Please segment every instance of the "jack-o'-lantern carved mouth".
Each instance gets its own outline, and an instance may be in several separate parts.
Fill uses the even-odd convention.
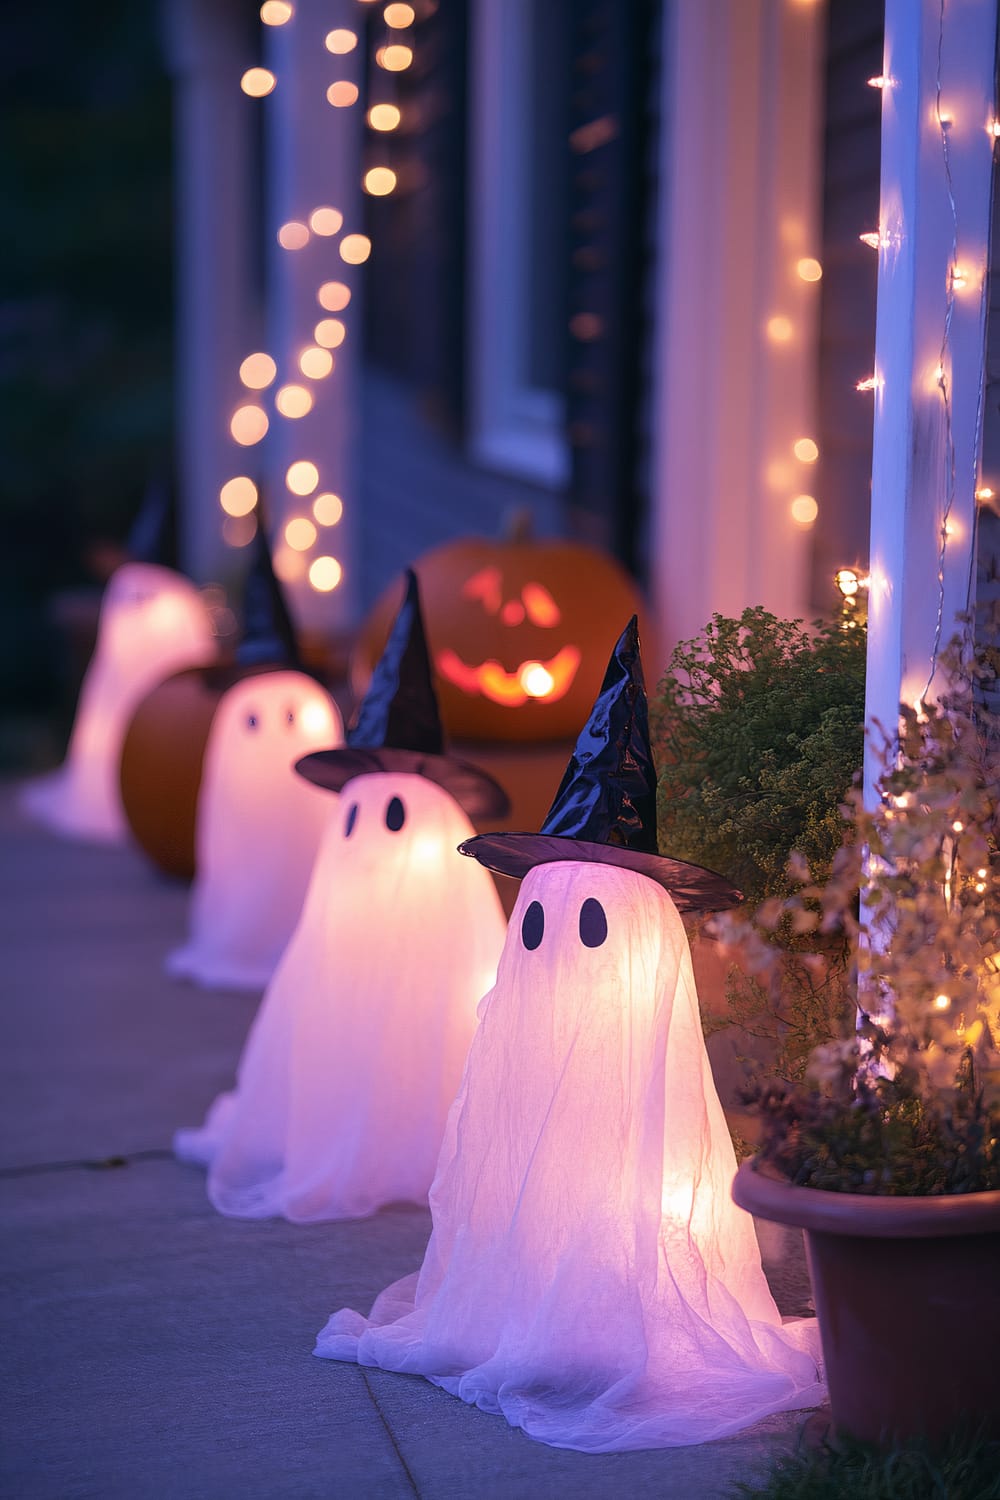
[[[532,699],[555,702],[567,693],[576,675],[581,659],[581,652],[576,646],[566,645],[555,655],[545,661],[531,660],[520,663],[514,671],[507,671],[497,660],[489,659],[476,666],[467,665],[453,650],[446,649],[437,654],[436,668],[448,682],[467,694],[477,694],[497,704],[515,708]]]

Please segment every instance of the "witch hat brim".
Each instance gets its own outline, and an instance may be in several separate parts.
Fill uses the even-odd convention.
[[[520,879],[539,864],[570,861],[608,864],[644,875],[664,888],[671,896],[679,912],[719,911],[734,906],[742,900],[742,893],[725,878],[698,865],[645,851],[553,835],[513,832],[478,835],[459,844],[460,852],[475,858],[488,869]]]
[[[471,818],[502,818],[509,812],[509,801],[501,786],[481,769],[446,752],[420,604],[417,576],[411,568],[407,573],[404,599],[344,747],[311,753],[296,764],[296,771],[315,785],[338,793],[350,780],[363,775],[385,772],[420,775],[445,789]]]
[[[509,810],[509,799],[500,785],[479,768],[450,755],[437,755],[391,747],[368,748],[346,746],[326,751],[312,752],[295,763],[296,771],[313,784],[326,790],[340,792],[349,781],[360,776],[386,772],[418,775],[440,786],[450,794],[471,819],[503,818]]]
[[[640,656],[637,619],[634,615],[617,641],[599,693],[540,832],[489,833],[465,841],[459,848],[492,870],[519,878],[538,864],[566,861],[610,864],[642,874],[669,891],[679,911],[718,910],[739,903],[742,894],[725,878],[699,866],[659,854],[656,830],[656,773],[650,744],[647,703]]]

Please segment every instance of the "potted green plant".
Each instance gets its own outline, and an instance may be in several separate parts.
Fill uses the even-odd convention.
[[[859,1022],[849,1036],[817,1047],[803,1081],[758,1083],[750,1095],[763,1129],[758,1154],[740,1168],[733,1190],[736,1201],[757,1216],[804,1228],[836,1430],[866,1440],[942,1435],[968,1420],[1000,1437],[996,1366],[1000,1337],[1000,1058],[996,1048],[1000,951],[1000,719],[986,707],[996,680],[988,652],[974,652],[967,637],[942,653],[937,700],[900,708],[898,735],[882,735],[880,775],[874,798],[852,789],[845,803],[847,836],[824,880],[815,882],[805,860],[792,858],[792,893],[765,901],[752,916],[717,918],[718,932],[766,982],[781,984],[769,933],[783,921],[823,939],[841,932],[850,946]]]

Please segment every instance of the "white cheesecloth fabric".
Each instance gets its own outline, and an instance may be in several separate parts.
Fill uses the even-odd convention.
[[[752,1221],[729,1197],[736,1161],[704,1045],[686,933],[669,895],[645,876],[611,866],[568,862],[538,866],[526,876],[509,927],[495,988],[481,1003],[480,1022],[449,1122],[431,1195],[433,1231],[421,1271],[382,1292],[367,1320],[349,1309],[335,1313],[319,1336],[316,1354],[420,1375],[550,1444],[592,1451],[692,1444],[731,1434],[770,1413],[815,1405],[824,1399],[815,1320],[783,1325],[763,1275]]]
[[[348,782],[324,834],[299,923],[265,994],[239,1064],[236,1090],[217,1099],[202,1129],[180,1131],[174,1141],[179,1156],[209,1164],[208,1193],[219,1212],[246,1217],[281,1215],[296,1221],[361,1217],[392,1201],[426,1201],[447,1117],[475,1026],[477,1001],[493,982],[504,935],[503,914],[492,879],[482,867],[455,850],[474,830],[450,794],[421,776],[376,772]]]

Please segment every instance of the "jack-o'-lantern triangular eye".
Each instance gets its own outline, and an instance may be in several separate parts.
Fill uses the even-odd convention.
[[[547,589],[535,582],[529,582],[523,587],[521,596],[529,618],[534,625],[547,628],[556,626],[561,621],[561,613],[554,599]]]
[[[495,614],[499,611],[502,600],[502,582],[500,568],[487,567],[472,575],[462,586],[462,596],[472,599],[479,599],[488,613]]]

